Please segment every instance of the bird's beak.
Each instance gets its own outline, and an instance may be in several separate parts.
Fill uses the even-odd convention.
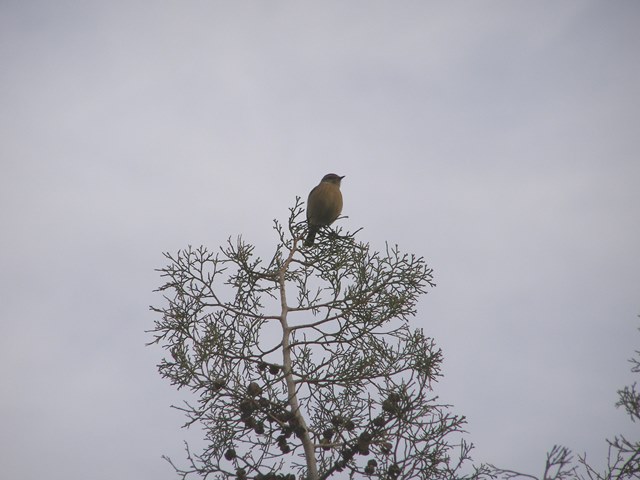
[[[341,180],[347,176],[341,176],[340,178]]]

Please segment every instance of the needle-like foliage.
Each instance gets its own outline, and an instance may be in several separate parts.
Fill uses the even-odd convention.
[[[160,315],[152,332],[156,342],[168,352],[159,365],[159,373],[179,388],[186,387],[194,393],[195,400],[180,407],[188,417],[188,425],[196,423],[206,431],[207,449],[195,455],[188,449],[188,467],[175,467],[182,477],[194,476],[228,479],[317,479],[336,478],[425,479],[467,478],[459,472],[472,447],[459,439],[465,418],[452,414],[433,393],[432,386],[440,374],[441,352],[421,328],[412,328],[408,320],[415,316],[418,298],[434,285],[431,271],[424,258],[402,252],[395,246],[378,253],[355,238],[357,233],[320,232],[314,247],[303,247],[306,225],[302,220],[303,209],[299,198],[293,207],[286,228],[275,222],[279,242],[270,261],[264,262],[254,254],[254,247],[239,238],[214,252],[202,246],[165,255],[169,265],[160,269],[165,305],[151,308]],[[481,475],[475,470],[469,477]]]

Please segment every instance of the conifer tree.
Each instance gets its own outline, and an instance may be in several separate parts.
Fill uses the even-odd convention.
[[[397,246],[388,246],[381,252],[373,251],[368,244],[358,241],[355,233],[324,229],[312,247],[304,247],[305,226],[302,204],[298,198],[285,227],[275,221],[278,243],[269,262],[256,257],[253,246],[239,238],[216,250],[189,247],[174,254],[165,254],[168,264],[159,271],[165,282],[160,288],[166,303],[151,309],[160,315],[152,331],[154,338],[168,353],[158,366],[160,374],[178,388],[190,389],[196,399],[179,407],[188,417],[187,425],[198,424],[205,430],[207,447],[196,455],[187,447],[187,467],[179,467],[168,459],[182,478],[253,479],[318,479],[337,478],[410,479],[477,478],[482,472],[469,468],[466,475],[460,473],[471,448],[460,436],[465,420],[440,403],[432,388],[440,375],[442,353],[422,328],[411,327],[409,320],[416,315],[417,299],[434,285],[432,271],[423,257],[402,253]]]

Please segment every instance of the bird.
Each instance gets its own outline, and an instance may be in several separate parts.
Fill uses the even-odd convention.
[[[329,173],[323,177],[320,183],[312,189],[308,197],[306,215],[309,228],[304,245],[308,247],[313,245],[315,237],[321,227],[330,225],[336,220],[341,213],[343,205],[343,200],[340,188],[341,180],[346,176],[340,176],[334,173]]]

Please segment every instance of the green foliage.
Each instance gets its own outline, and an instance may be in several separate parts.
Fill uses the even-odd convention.
[[[415,315],[418,298],[433,286],[432,272],[422,257],[401,253],[397,245],[379,253],[355,239],[356,233],[320,232],[313,247],[302,246],[306,225],[300,219],[304,211],[298,198],[285,228],[276,222],[275,229],[280,240],[270,261],[264,262],[254,254],[254,247],[239,238],[213,253],[203,246],[165,255],[169,265],[159,270],[165,282],[160,288],[166,302],[164,306],[151,308],[161,316],[153,328],[154,340],[169,352],[159,365],[159,373],[177,387],[190,389],[198,400],[180,407],[188,417],[187,425],[198,423],[206,431],[207,448],[197,456],[188,451],[189,468],[176,470],[185,478],[190,474],[220,478],[378,478],[382,479],[435,478],[462,478],[459,470],[471,447],[460,441],[456,453],[448,438],[463,428],[464,418],[451,414],[432,393],[432,384],[440,374],[441,352],[421,329],[412,329],[407,320]]]

